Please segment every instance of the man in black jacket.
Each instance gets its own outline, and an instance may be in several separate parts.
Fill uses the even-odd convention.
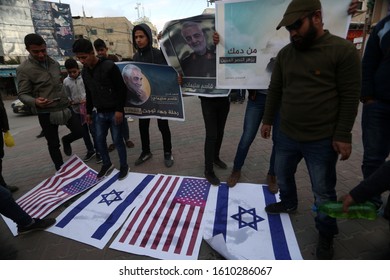
[[[127,163],[127,154],[123,139],[123,134],[124,108],[126,97],[126,88],[120,71],[113,61],[104,58],[100,58],[96,56],[91,42],[85,39],[78,39],[73,45],[73,51],[78,59],[85,67],[83,68],[82,75],[86,90],[87,115],[86,119],[88,123],[92,123],[91,117],[93,108],[97,109],[96,121],[95,121],[97,145],[103,161],[103,165],[97,177],[99,178],[108,175],[114,168],[109,156],[106,139],[109,130],[110,128],[113,140],[118,152],[120,163],[120,170],[118,179],[122,180],[126,178],[129,171],[129,167]]]

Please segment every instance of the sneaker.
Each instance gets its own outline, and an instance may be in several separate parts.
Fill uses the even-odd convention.
[[[271,193],[276,194],[278,191],[279,190],[276,182],[276,176],[275,176],[268,174],[267,177],[267,183],[268,189]]]
[[[36,231],[44,230],[56,223],[56,219],[52,218],[45,218],[43,219],[33,218],[33,222],[30,225],[26,226],[18,226],[18,234],[24,234],[29,232]]]
[[[290,207],[290,208],[283,206],[285,205],[281,202],[276,202],[278,203],[273,203],[268,205],[265,207],[265,211],[269,214],[274,214],[289,213],[293,213],[296,211],[297,207],[298,206]]]
[[[231,174],[227,180],[227,185],[230,187],[234,187],[237,183],[239,180],[241,175],[241,171],[239,170],[235,171],[233,170]]]
[[[131,140],[127,140],[125,143],[128,149],[129,148],[133,148],[135,146],[133,142]]]
[[[72,149],[70,143],[65,140],[64,137],[60,140],[62,141],[63,148],[65,155],[70,156],[72,155]]]
[[[102,163],[102,159],[100,154],[98,153],[96,153],[96,163],[98,164]]]
[[[111,152],[115,150],[115,145],[114,144],[110,144],[107,149],[108,149],[108,152]]]
[[[152,156],[152,153],[148,152],[149,153],[144,153],[142,152],[140,156],[135,162],[135,166],[137,166],[143,163],[151,158],[152,158],[153,154]]]
[[[88,151],[84,158],[83,159],[84,162],[87,162],[93,158],[96,154],[94,151]]]
[[[218,186],[220,185],[220,181],[218,177],[215,175],[214,171],[205,171],[205,175],[204,173],[206,179],[211,185]]]
[[[334,252],[333,245],[333,237],[326,237],[320,234],[319,235],[318,243],[317,245],[316,252],[316,256],[318,260],[329,260],[333,259]]]
[[[164,162],[165,166],[169,168],[169,167],[173,166],[174,162],[174,157],[173,159],[172,153],[164,153]]]
[[[109,164],[111,165],[106,166],[108,165],[103,165],[100,171],[97,176],[98,179],[102,177],[106,176],[110,174],[114,168],[113,164]]]
[[[119,173],[118,180],[124,180],[128,175],[128,174],[130,171],[129,167],[121,167]]]
[[[223,161],[218,158],[219,159],[214,160],[214,164],[219,167],[219,168],[224,169],[226,170],[227,168],[227,164],[223,162]]]

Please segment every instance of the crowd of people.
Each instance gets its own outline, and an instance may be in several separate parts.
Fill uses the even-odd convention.
[[[387,27],[390,21],[389,15],[377,24],[368,40],[362,62],[354,45],[323,28],[322,6],[320,0],[291,0],[277,28],[285,27],[289,34],[291,43],[282,48],[274,59],[269,89],[245,89],[239,90],[248,94],[242,135],[238,144],[231,173],[226,180],[228,186],[233,187],[240,181],[243,164],[259,129],[262,137],[266,139],[272,136],[273,146],[270,156],[267,180],[269,191],[280,195],[280,201],[266,206],[265,211],[270,215],[284,213],[293,214],[298,208],[298,194],[295,175],[299,161],[305,160],[311,182],[315,205],[337,200],[336,191],[336,168],[338,160],[347,160],[352,152],[352,128],[357,114],[359,99],[363,104],[362,124],[364,152],[362,168],[364,180],[347,195],[342,197],[345,212],[351,204],[368,200],[373,202],[379,209],[382,205],[381,193],[390,189],[389,164],[386,160],[390,153],[390,106],[390,80],[385,78],[390,71],[390,32]],[[71,131],[61,139],[64,152],[68,156],[72,154],[71,142],[83,138],[87,152],[83,160],[88,161],[94,156],[103,163],[97,177],[104,177],[112,171],[114,166],[110,159],[107,138],[109,130],[119,157],[119,180],[126,179],[129,171],[126,147],[135,147],[129,139],[129,130],[124,111],[127,102],[145,103],[147,99],[141,90],[142,76],[139,69],[130,68],[122,74],[115,62],[107,54],[107,48],[103,40],[98,39],[92,44],[88,39],[77,39],[73,45],[73,53],[84,69],[79,69],[77,61],[71,58],[66,61],[65,66],[69,74],[62,84],[59,64],[47,55],[46,43],[40,35],[33,33],[25,36],[25,45],[30,57],[17,68],[18,97],[38,113],[38,119],[56,171],[63,163],[58,132],[59,125],[66,125]],[[214,170],[214,166],[224,169],[229,168],[220,155],[226,121],[230,110],[230,97],[211,97],[199,96],[205,129],[204,155],[204,176],[211,185],[219,186],[221,182]],[[216,77],[216,58],[215,49],[207,47],[204,31],[198,22],[183,22],[181,35],[193,52],[181,62],[182,71],[178,79],[180,84],[181,76]],[[4,153],[3,148],[0,157],[0,200],[6,202],[0,204],[1,213],[15,220],[21,233],[46,228],[54,223],[53,219],[37,220],[27,215],[12,199],[10,192],[17,191],[17,187],[6,185],[1,173],[2,160]],[[168,64],[162,52],[152,46],[152,32],[147,24],[139,24],[134,27],[132,35],[136,51],[133,60],[141,63]],[[319,233],[316,253],[317,259],[333,259],[333,241],[338,232],[337,220],[318,212],[315,217],[315,226]],[[138,119],[142,148],[142,152],[134,164],[139,165],[152,158],[149,130],[150,119]],[[168,119],[156,119],[163,141],[164,163],[169,169],[174,163]],[[10,130],[6,114],[0,110],[0,124],[3,132]],[[357,10],[357,0],[352,0],[348,10],[349,15]],[[215,32],[213,38],[214,45],[220,44],[219,34]],[[130,98],[127,93],[130,86],[137,94]],[[389,217],[389,206],[385,212]]]

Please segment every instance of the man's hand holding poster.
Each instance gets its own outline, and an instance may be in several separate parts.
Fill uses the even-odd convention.
[[[215,16],[212,14],[206,14],[184,19],[171,21],[166,24],[162,32],[161,43],[162,50],[169,64],[177,70],[182,76],[182,88],[183,92],[189,95],[207,96],[211,97],[220,96],[227,96],[230,90],[216,88],[216,60],[215,45],[213,44],[212,37],[215,31]]]
[[[134,62],[121,62],[116,63],[120,70],[123,78],[127,87],[127,97],[125,107],[125,114],[134,116],[140,118],[156,118],[178,120],[185,121],[183,103],[180,85],[178,83],[178,76],[176,71],[172,67],[165,65],[154,64]]]

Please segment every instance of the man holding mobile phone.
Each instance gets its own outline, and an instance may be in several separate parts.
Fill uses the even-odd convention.
[[[70,106],[68,98],[62,89],[61,72],[59,63],[48,56],[47,51],[46,43],[40,35],[32,33],[25,36],[24,41],[26,49],[29,53],[28,59],[21,63],[17,69],[18,97],[21,101],[31,107],[33,111],[37,112],[39,121],[44,135],[47,141],[49,153],[57,171],[63,163],[62,155],[60,149],[60,142],[58,132],[59,125],[65,125],[69,128],[71,132],[62,138],[63,147],[66,155],[70,156],[72,152],[70,143],[82,137],[82,129],[80,121],[71,111],[68,107]]]

